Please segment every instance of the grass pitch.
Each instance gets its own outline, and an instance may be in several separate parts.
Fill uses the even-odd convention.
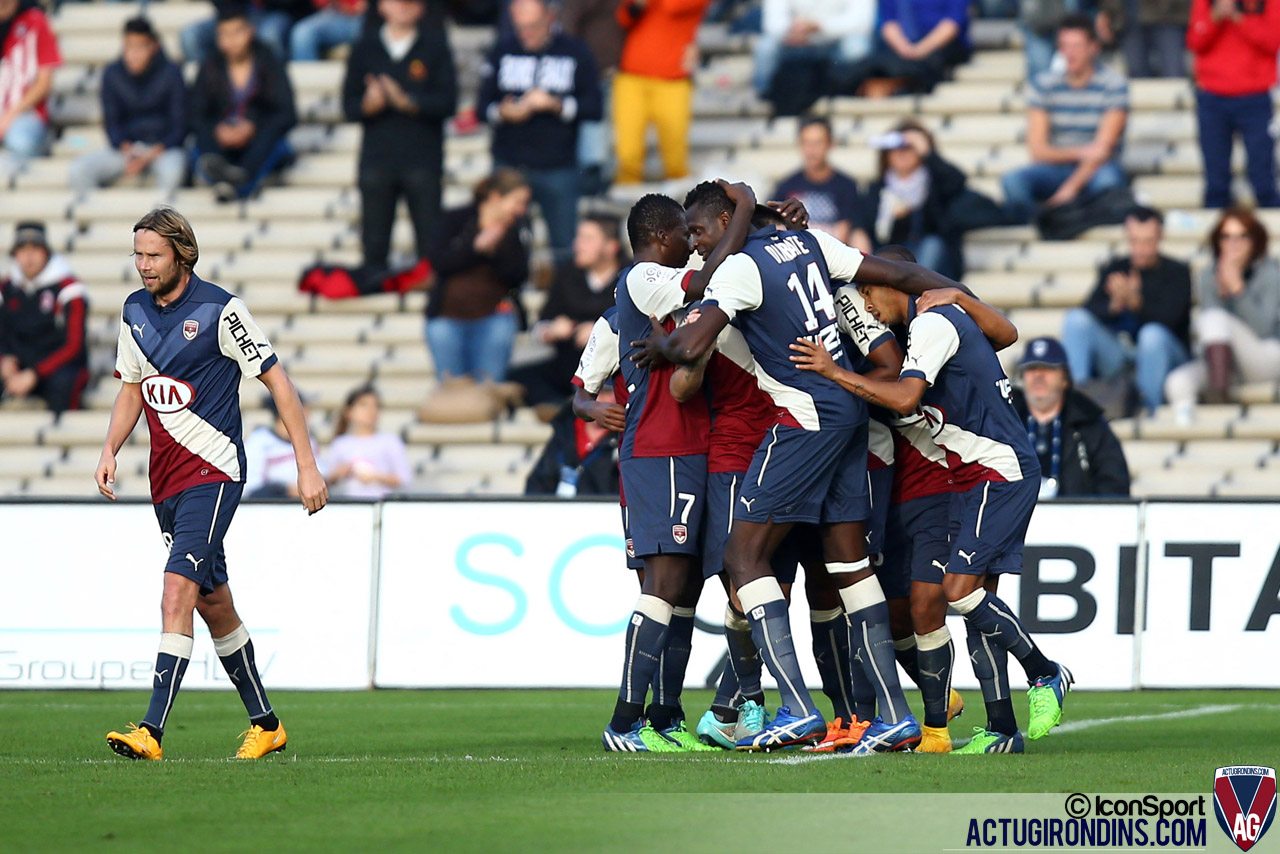
[[[1207,792],[1214,768],[1236,763],[1280,764],[1280,692],[1203,691],[1071,694],[1063,727],[1018,756],[966,757],[899,755],[862,759],[814,757],[792,752],[757,755],[718,753],[671,756],[624,756],[602,753],[598,736],[612,707],[611,691],[398,691],[272,694],[290,735],[287,751],[257,762],[229,762],[245,720],[234,693],[186,692],[178,699],[165,740],[163,762],[129,762],[110,753],[103,736],[144,712],[147,696],[136,692],[0,692],[4,736],[0,740],[0,851],[440,851],[708,850],[717,841],[655,833],[665,820],[699,814],[701,793],[998,792]],[[952,725],[953,737],[964,737],[983,715],[977,691],[966,693],[969,711]],[[679,809],[646,807],[646,793],[681,794]],[[695,718],[710,700],[710,692],[686,692],[685,706]]]

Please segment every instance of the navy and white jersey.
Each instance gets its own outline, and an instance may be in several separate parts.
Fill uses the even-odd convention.
[[[239,393],[241,377],[257,377],[277,363],[276,354],[241,299],[193,274],[181,297],[167,306],[158,306],[146,290],[135,291],[124,302],[115,373],[123,382],[141,384],[142,400],[150,434],[150,477],[153,502],[158,503],[193,486],[209,483],[245,481],[245,461]]]
[[[945,450],[950,477],[958,491],[985,481],[1018,481],[1041,476],[1038,461],[1025,429],[1011,402],[1011,385],[991,345],[971,317],[957,305],[944,305],[916,315],[912,298],[907,350],[901,378],[918,377],[929,384],[921,403],[922,418],[930,424],[937,445]]]
[[[605,383],[619,373],[619,337],[617,325],[617,309],[616,305],[607,309],[596,321],[582,353],[572,383],[582,388],[590,394],[598,394]],[[625,394],[617,402],[625,404]]]
[[[859,356],[866,357],[881,344],[893,338],[893,333],[889,328],[881,323],[867,310],[865,300],[853,285],[842,285],[837,288],[834,296],[838,324],[841,334],[848,338]]]
[[[711,417],[705,395],[697,395],[681,404],[670,394],[670,378],[678,367],[669,363],[655,369],[640,368],[631,358],[639,349],[630,342],[646,340],[652,332],[650,316],[661,319],[669,332],[674,330],[677,321],[671,316],[684,307],[688,280],[694,271],[667,267],[651,262],[641,262],[623,270],[620,275],[616,298],[619,359],[627,396],[626,426],[619,449],[619,458],[700,455],[708,452]]]
[[[770,226],[750,234],[742,251],[727,258],[713,274],[703,302],[719,306],[741,330],[756,361],[757,382],[783,412],[781,423],[811,431],[854,427],[866,421],[867,409],[863,402],[834,383],[814,373],[800,370],[790,360],[790,345],[800,336],[823,342],[838,366],[851,369],[850,359],[841,338],[831,280],[853,280],[862,261],[862,253],[819,231],[779,231]]]

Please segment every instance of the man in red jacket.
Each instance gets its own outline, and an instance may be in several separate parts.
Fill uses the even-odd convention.
[[[1277,53],[1280,49],[1280,3],[1275,0],[1194,0],[1187,35],[1187,47],[1194,53],[1199,133],[1205,176],[1204,207],[1221,209],[1231,205],[1230,156],[1234,135],[1239,132],[1247,152],[1247,173],[1259,207],[1280,207],[1280,193],[1277,189],[1275,154],[1276,143],[1269,130],[1273,113],[1270,91],[1277,81]]]
[[[42,223],[22,222],[17,225],[12,253],[13,261],[8,277],[0,281],[0,395],[18,398],[38,395],[55,412],[79,408],[81,394],[88,379],[86,339],[87,289],[71,272],[65,258],[50,251]]]

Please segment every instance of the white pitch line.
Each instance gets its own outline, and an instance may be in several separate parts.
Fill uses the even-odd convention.
[[[1219,704],[1154,714],[1119,716],[1106,718],[1088,719],[1067,722],[1055,728],[1057,732],[1074,732],[1112,724],[1145,722],[1196,717],[1235,712],[1247,707],[1243,704]],[[785,765],[797,765],[834,759],[861,758],[846,754],[833,753],[811,754],[801,754],[765,759],[767,763]],[[968,739],[955,739],[952,744],[959,746],[968,743]]]

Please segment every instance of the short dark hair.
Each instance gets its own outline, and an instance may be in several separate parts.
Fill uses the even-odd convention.
[[[1098,42],[1098,37],[1093,20],[1090,16],[1078,13],[1073,13],[1064,16],[1060,21],[1057,29],[1058,33],[1069,30],[1076,30],[1084,32],[1091,41]]]
[[[905,246],[896,244],[889,244],[881,247],[873,253],[874,255],[888,260],[912,263],[916,263],[917,259],[915,255],[910,249]]]
[[[220,24],[227,21],[241,19],[251,24],[251,20],[248,6],[240,3],[230,3],[218,9],[216,17],[216,23]]]
[[[1164,216],[1160,211],[1152,207],[1144,205],[1134,205],[1126,214],[1125,219],[1133,219],[1140,223],[1146,223],[1154,221],[1163,228],[1164,222]]]
[[[123,30],[124,34],[142,35],[150,39],[154,42],[158,42],[158,37],[149,20],[143,16],[137,16],[127,20],[124,25]]]
[[[621,223],[617,216],[609,213],[600,213],[596,212],[586,214],[581,217],[582,221],[594,223],[605,234],[606,238],[621,241],[620,227]]]
[[[676,200],[666,195],[651,193],[640,198],[632,207],[627,220],[627,233],[633,252],[654,242],[659,232],[673,231],[683,224],[684,211]]]
[[[705,181],[697,185],[686,194],[684,201],[684,209],[688,211],[700,207],[706,207],[711,215],[717,216],[723,213],[732,213],[734,209],[734,204],[722,186],[714,181]]]
[[[757,204],[752,216],[751,223],[752,228],[759,229],[771,226],[787,226],[788,224],[777,210],[761,204]]]
[[[808,114],[801,117],[799,122],[798,133],[812,126],[819,126],[824,129],[829,139],[833,138],[832,126],[830,122],[826,117],[814,114]]]

